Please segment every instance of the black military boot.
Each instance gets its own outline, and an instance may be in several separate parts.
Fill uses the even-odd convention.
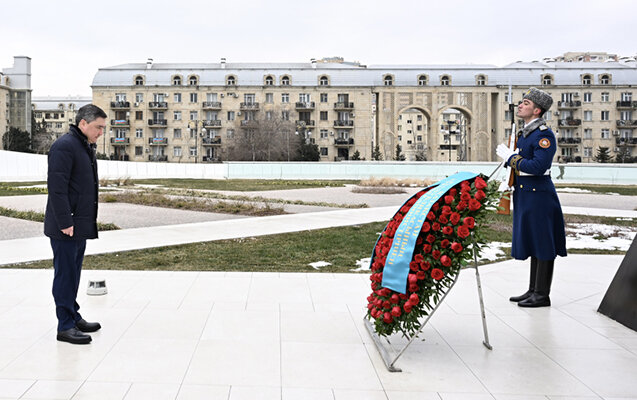
[[[544,307],[552,305],[549,297],[552,280],[554,265],[554,260],[538,260],[538,264],[536,282],[534,293],[530,297],[525,300],[518,302],[518,306],[523,307]]]
[[[535,286],[536,282],[537,266],[537,261],[538,261],[536,257],[531,257],[530,264],[530,274],[529,287],[528,291],[523,294],[519,296],[510,297],[509,301],[515,302],[519,302],[528,298],[534,293]]]

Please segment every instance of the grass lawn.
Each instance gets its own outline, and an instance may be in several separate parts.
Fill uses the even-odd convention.
[[[37,222],[44,222],[44,213],[33,211],[20,211],[4,207],[0,207],[0,216],[4,216],[6,217],[27,220]],[[120,229],[117,225],[110,223],[105,223],[97,222],[98,231],[116,230]]]
[[[354,180],[338,180],[334,181],[308,180],[267,180],[245,179],[213,180],[211,179],[144,179],[140,180],[130,180],[126,183],[160,185],[172,188],[202,189],[209,190],[234,191],[257,191],[280,190],[310,188],[333,186],[339,187],[348,184],[356,184],[360,181]]]
[[[595,193],[601,194],[616,193],[622,195],[637,196],[637,185],[605,185],[583,184],[577,184],[555,183],[555,188],[574,188],[591,191]]]
[[[46,184],[46,182],[0,182],[0,196],[13,196],[24,195],[43,194],[47,194],[47,188],[29,187],[20,187],[23,186],[30,186],[37,185]]]

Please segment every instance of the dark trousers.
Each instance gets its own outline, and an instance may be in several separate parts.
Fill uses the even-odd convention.
[[[85,249],[86,245],[86,240],[64,240],[50,239],[54,256],[53,260],[55,273],[53,283],[52,292],[56,307],[56,313],[58,321],[58,332],[70,329],[74,327],[76,322],[82,318],[78,311],[80,307],[76,301]]]

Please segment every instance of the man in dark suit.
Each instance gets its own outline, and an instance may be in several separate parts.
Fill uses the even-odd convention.
[[[99,323],[85,321],[79,313],[80,307],[76,301],[85,248],[87,239],[97,239],[98,181],[97,164],[95,153],[95,144],[104,131],[107,115],[97,106],[89,104],[79,108],[76,118],[76,125],[71,125],[69,132],[54,142],[48,156],[48,197],[44,225],[44,234],[50,238],[54,256],[53,262],[55,272],[52,291],[56,306],[56,313],[58,321],[57,332],[57,340],[77,344],[87,344],[91,342],[91,336],[86,332],[95,332],[101,328]]]
[[[550,176],[552,160],[556,151],[556,140],[555,136],[542,117],[551,106],[553,101],[549,94],[536,88],[531,88],[524,96],[518,107],[517,116],[524,120],[524,128],[517,133],[516,150],[512,151],[504,144],[500,144],[496,150],[499,157],[505,160],[506,164],[514,170],[512,255],[515,259],[524,260],[530,257],[530,281],[528,291],[519,296],[510,297],[510,300],[522,307],[542,307],[551,305],[549,296],[554,268],[554,261],[557,255],[566,256],[565,233],[564,220],[560,203]]]

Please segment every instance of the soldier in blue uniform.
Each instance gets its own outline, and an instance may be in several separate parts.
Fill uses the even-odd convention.
[[[500,144],[496,150],[499,157],[506,161],[506,165],[514,170],[512,255],[514,259],[524,260],[530,257],[530,280],[528,292],[520,295],[509,299],[522,307],[542,307],[551,305],[549,297],[556,255],[566,256],[564,220],[561,208],[550,174],[551,163],[556,150],[556,140],[555,136],[542,117],[552,104],[553,100],[548,93],[535,88],[530,88],[523,97],[522,101],[518,106],[517,116],[524,120],[524,128],[517,133],[516,147],[514,151],[504,144]]]

